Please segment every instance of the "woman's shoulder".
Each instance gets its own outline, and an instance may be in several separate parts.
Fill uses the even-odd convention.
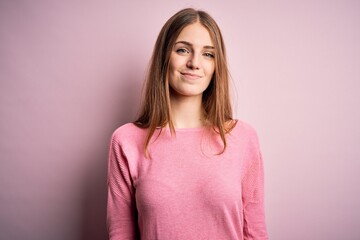
[[[112,135],[112,139],[117,141],[120,142],[124,140],[128,140],[132,139],[136,140],[138,138],[143,138],[144,134],[146,134],[146,130],[137,126],[133,123],[127,123],[122,125],[116,129],[115,130]]]
[[[250,133],[256,133],[256,131],[255,127],[251,124],[243,120],[239,119],[235,119],[230,122],[229,123],[233,125],[233,130],[242,131],[244,131]]]
[[[257,141],[258,140],[258,136],[257,131],[254,126],[249,123],[239,119],[237,119],[233,120],[234,123],[233,128],[230,133],[230,135],[236,135],[234,136],[244,137],[248,139],[253,139]]]

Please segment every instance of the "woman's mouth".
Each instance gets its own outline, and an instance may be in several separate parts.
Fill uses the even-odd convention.
[[[197,74],[186,72],[181,72],[181,75],[188,79],[194,80],[197,79],[201,78],[201,76]]]

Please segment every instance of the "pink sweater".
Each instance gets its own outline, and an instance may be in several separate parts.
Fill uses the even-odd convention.
[[[146,130],[137,127],[131,123],[123,125],[114,132],[111,141],[108,168],[108,197],[107,220],[109,235],[111,240],[119,239],[166,240],[229,240],[252,239],[268,239],[265,222],[264,205],[264,184],[263,163],[257,135],[254,129],[242,121],[238,121],[237,125],[227,137],[227,149],[222,155],[216,155],[222,148],[222,142],[218,136],[210,133],[202,128],[188,129],[176,129],[176,136],[171,136],[169,129],[164,129],[158,138],[159,129],[155,132],[149,150],[152,159],[144,158],[143,146]]]

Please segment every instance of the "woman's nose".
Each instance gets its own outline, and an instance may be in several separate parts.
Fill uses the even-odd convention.
[[[187,63],[187,67],[189,67],[191,69],[199,69],[200,67],[200,57],[196,54],[192,54],[189,59]]]

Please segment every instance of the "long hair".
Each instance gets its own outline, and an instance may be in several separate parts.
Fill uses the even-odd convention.
[[[145,140],[144,149],[146,153],[151,138],[158,127],[163,128],[168,124],[172,134],[176,134],[171,115],[170,94],[168,74],[170,55],[176,40],[182,30],[189,25],[198,22],[204,26],[208,31],[213,42],[215,50],[215,68],[214,73],[209,85],[202,95],[202,103],[205,114],[205,121],[206,127],[211,128],[219,134],[223,143],[223,149],[219,154],[223,153],[226,148],[226,140],[225,135],[232,130],[235,124],[232,120],[232,111],[229,94],[229,78],[224,41],[220,30],[214,19],[206,12],[190,8],[186,8],[178,12],[169,19],[162,28],[156,41],[150,63],[146,80],[142,102],[139,115],[134,124],[141,128],[148,128],[147,136]]]

